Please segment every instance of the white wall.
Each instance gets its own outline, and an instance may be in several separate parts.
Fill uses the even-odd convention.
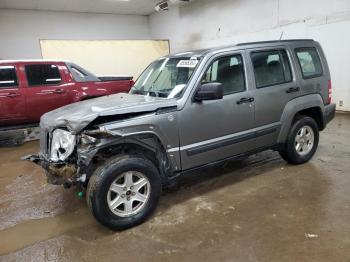
[[[179,6],[172,6],[168,12],[155,13],[150,16],[111,15],[99,14],[12,10],[0,10],[0,59],[10,59],[41,58],[39,39],[105,40],[110,39],[169,39],[172,52],[250,41],[278,39],[283,31],[283,38],[313,38],[321,43],[327,56],[331,71],[334,90],[334,101],[338,104],[338,109],[350,111],[350,47],[350,0],[214,0],[194,0],[190,4]],[[343,108],[339,106],[340,99],[344,104]]]
[[[90,40],[125,39],[150,39],[148,23],[148,17],[146,16],[96,14],[38,11],[12,10],[4,9],[0,9],[0,59],[22,59],[41,58],[39,39],[63,39]]]
[[[242,42],[278,39],[283,31],[283,39],[294,38],[312,38],[320,42],[326,54],[330,66],[334,91],[333,97],[338,109],[350,111],[350,0],[268,0],[263,1],[259,0],[195,0],[190,4],[178,6],[172,6],[168,12],[155,13],[150,16],[150,24],[151,36],[156,39],[169,39],[172,52],[182,51],[192,49],[237,43]],[[339,100],[343,100],[343,107],[339,106]]]

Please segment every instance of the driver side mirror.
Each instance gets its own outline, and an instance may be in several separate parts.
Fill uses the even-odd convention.
[[[201,85],[197,91],[197,92],[194,97],[194,100],[198,102],[208,100],[215,100],[222,99],[223,97],[223,88],[221,83],[216,82],[212,82],[210,83],[206,83]]]

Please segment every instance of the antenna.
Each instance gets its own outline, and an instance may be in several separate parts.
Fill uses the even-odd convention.
[[[284,32],[284,31],[282,31],[279,39],[281,42]]]

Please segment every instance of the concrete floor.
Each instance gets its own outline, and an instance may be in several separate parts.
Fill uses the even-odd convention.
[[[84,199],[78,199],[75,189],[65,190],[60,187],[47,185],[42,170],[29,163],[20,161],[18,157],[31,153],[36,153],[38,149],[38,142],[30,142],[20,147],[0,149],[0,256],[0,261],[178,261],[350,261],[350,115],[338,114],[336,118],[321,135],[319,149],[311,162],[301,166],[288,165],[274,152],[264,152],[242,161],[235,161],[186,178],[177,190],[165,193],[155,214],[145,223],[135,228],[121,232],[112,232],[97,224],[89,213]]]

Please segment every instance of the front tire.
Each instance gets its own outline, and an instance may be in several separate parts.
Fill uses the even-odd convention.
[[[280,154],[283,159],[292,164],[302,164],[308,162],[312,158],[316,151],[318,146],[319,140],[319,131],[318,126],[316,122],[313,118],[306,116],[299,116],[293,123],[285,143],[281,147],[279,151]]]
[[[112,159],[97,169],[91,177],[88,184],[86,197],[89,208],[96,219],[103,225],[113,230],[123,230],[137,225],[145,221],[155,209],[158,203],[161,193],[161,184],[159,172],[152,162],[140,156],[120,156]]]

